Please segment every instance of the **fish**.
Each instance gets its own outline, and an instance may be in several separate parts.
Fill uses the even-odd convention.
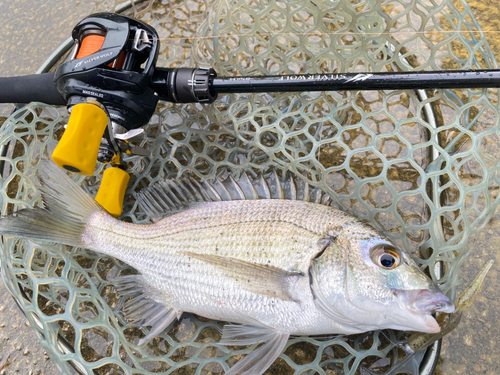
[[[436,312],[454,312],[454,304],[418,266],[406,250],[398,247],[388,238],[366,222],[329,205],[331,196],[291,177],[281,182],[275,171],[266,180],[261,174],[253,180],[244,172],[237,182],[230,175],[227,180],[201,181],[191,178],[160,181],[141,191],[136,198],[152,222],[148,224],[135,224],[121,221],[108,213],[61,169],[46,160],[38,170],[43,207],[22,210],[0,219],[0,234],[7,236],[54,242],[86,248],[119,259],[135,268],[139,274],[114,278],[113,283],[120,294],[130,298],[124,303],[123,310],[128,320],[140,322],[148,334],[137,344],[142,345],[163,331],[185,311],[207,318],[231,323],[223,327],[221,345],[240,345],[263,344],[230,368],[227,374],[263,374],[283,351],[290,336],[338,334],[354,334],[380,329],[385,329],[437,333],[441,329],[432,314]]]

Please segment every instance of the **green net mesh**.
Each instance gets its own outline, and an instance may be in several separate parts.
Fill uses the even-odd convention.
[[[475,238],[498,204],[500,146],[498,89],[463,90],[294,93],[221,96],[213,105],[161,103],[137,144],[151,151],[151,157],[125,157],[131,176],[122,219],[138,223],[148,221],[136,203],[136,192],[158,180],[187,174],[203,178],[232,174],[236,178],[244,169],[250,174],[291,171],[310,184],[331,193],[337,207],[368,220],[406,248],[452,298],[459,279],[459,268],[473,250]],[[213,66],[220,75],[235,75],[496,68],[496,62],[469,8],[463,0],[326,1],[318,0],[191,0],[146,2],[132,7],[128,14],[154,25],[163,41],[158,66]],[[124,302],[110,282],[113,277],[136,272],[120,261],[82,249],[8,238],[4,240],[1,254],[3,278],[37,332],[46,350],[63,373],[132,374],[221,374],[256,346],[227,348],[218,344],[223,324],[186,314],[167,331],[141,348],[136,344],[145,334],[138,325],[126,322],[120,310]],[[271,374],[316,374],[395,373],[404,367],[406,355],[397,345],[406,337],[403,332],[379,331],[356,336],[293,337],[280,357],[267,372]],[[0,130],[2,172],[0,202],[3,214],[39,204],[35,175],[41,158],[49,158],[68,118],[64,110],[33,102],[11,116]],[[92,178],[73,177],[91,194],[96,194],[104,166],[100,165]],[[434,265],[442,264],[443,274],[439,279]],[[99,4],[101,11],[121,2]]]

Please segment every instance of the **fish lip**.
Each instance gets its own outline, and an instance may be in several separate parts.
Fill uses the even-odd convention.
[[[408,322],[412,321],[410,330],[427,333],[438,333],[441,329],[432,314],[437,312],[452,313],[455,309],[453,302],[441,292],[437,289],[396,290],[394,290],[399,305],[402,310],[406,311],[410,318]]]
[[[434,317],[429,313],[419,313],[409,310],[408,310],[416,320],[420,321],[421,325],[416,329],[414,328],[410,330],[426,333],[439,333],[441,330],[441,328]]]
[[[414,301],[409,307],[412,310],[419,312],[424,312],[433,313],[437,312],[452,313],[456,310],[453,302],[445,295],[439,291],[435,291],[427,289],[423,289],[418,291]]]
[[[395,290],[398,301],[400,305],[405,307],[409,310],[416,313],[425,313],[430,314],[438,312],[451,313],[455,311],[454,303],[448,297],[438,290],[426,289],[418,289],[414,290]]]

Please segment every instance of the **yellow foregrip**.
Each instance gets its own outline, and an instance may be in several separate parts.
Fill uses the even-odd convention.
[[[73,106],[67,127],[60,141],[52,154],[52,159],[58,166],[72,172],[89,176],[94,174],[100,144],[106,127],[108,122],[108,118],[105,112],[101,108],[94,104],[82,103]]]
[[[116,217],[120,216],[122,212],[124,197],[128,182],[130,178],[129,174],[120,168],[112,167],[104,171],[100,187],[95,199],[101,205],[111,214]]]

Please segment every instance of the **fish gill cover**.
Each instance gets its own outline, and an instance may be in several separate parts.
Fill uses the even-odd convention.
[[[190,175],[201,178],[233,176],[237,179],[243,171],[251,174],[292,171],[313,186],[323,189],[335,198],[336,206],[367,220],[413,254],[416,260],[452,298],[459,279],[459,268],[473,250],[475,238],[498,205],[500,147],[498,89],[463,90],[344,92],[225,95],[211,105],[161,103],[139,145],[151,150],[151,157],[126,157],[131,177],[122,219],[140,224],[148,220],[137,204],[136,193],[160,179]],[[158,29],[163,44],[158,66],[213,66],[221,76],[239,75],[497,68],[496,61],[465,1],[262,1],[195,1],[147,2],[133,8],[133,15]],[[110,280],[119,275],[133,274],[135,270],[112,258],[99,256],[89,250],[6,238],[1,253],[3,277],[33,326],[39,328],[40,338],[51,358],[68,374],[74,373],[73,365],[86,373],[111,374],[221,374],[255,347],[218,347],[223,323],[186,314],[168,330],[144,346],[136,345],[146,334],[123,318],[122,307],[126,299],[119,296]],[[308,337],[291,338],[279,360],[268,370],[272,374],[312,373],[327,374],[353,374],[362,369],[378,373],[410,367],[395,344],[404,339],[404,332],[385,331],[352,336]],[[68,118],[52,107],[33,103],[10,117],[0,131],[0,143],[6,147],[0,201],[3,214],[40,203],[35,177],[41,158],[49,158]],[[103,167],[93,178],[73,177],[87,191],[96,194]],[[437,279],[434,270],[435,263],[443,261],[444,277]]]

